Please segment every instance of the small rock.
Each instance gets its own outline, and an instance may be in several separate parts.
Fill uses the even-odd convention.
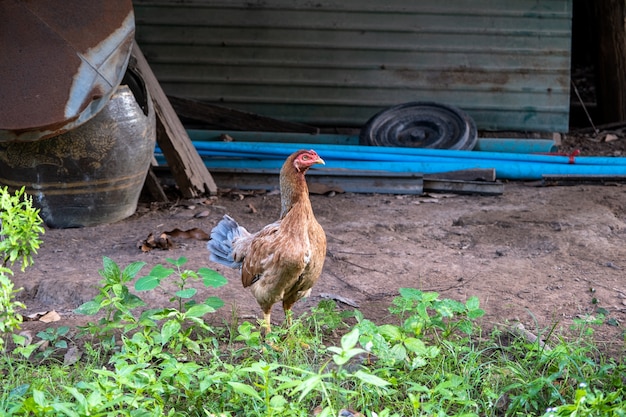
[[[195,214],[194,217],[197,218],[204,218],[209,216],[210,215],[210,211],[209,210],[205,210]]]

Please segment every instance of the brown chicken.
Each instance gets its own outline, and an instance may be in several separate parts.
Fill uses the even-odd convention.
[[[308,295],[321,274],[326,254],[326,237],[324,231],[314,216],[305,177],[306,172],[313,164],[325,164],[314,150],[301,150],[292,154],[287,158],[280,171],[281,211],[279,220],[266,226],[253,235],[226,214],[211,232],[211,239],[207,245],[210,252],[210,260],[234,268],[240,268],[243,286],[249,288],[263,311],[265,331],[270,332],[271,307],[281,299],[288,326],[291,324],[291,309],[295,302]]]

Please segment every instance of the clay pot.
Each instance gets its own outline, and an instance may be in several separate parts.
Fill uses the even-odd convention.
[[[52,138],[31,142],[18,142],[0,143],[0,185],[7,185],[13,189],[25,186],[26,192],[33,196],[33,203],[41,210],[40,215],[47,225],[54,228],[62,228],[91,226],[118,221],[132,215],[135,211],[154,151],[156,133],[154,109],[142,82],[131,76],[131,82],[119,86],[105,107],[92,119],[74,130]],[[133,86],[134,94],[129,86]]]

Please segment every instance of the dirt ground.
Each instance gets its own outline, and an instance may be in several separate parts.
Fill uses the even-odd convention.
[[[624,326],[626,322],[626,185],[618,183],[546,187],[534,183],[508,182],[502,196],[450,195],[436,194],[417,196],[345,194],[311,196],[314,212],[328,235],[328,252],[323,274],[311,297],[298,303],[293,310],[298,314],[309,309],[324,298],[344,298],[358,306],[366,318],[381,322],[389,319],[388,307],[400,287],[412,287],[462,301],[477,295],[487,314],[484,319],[485,328],[518,321],[534,333],[545,334],[553,324],[566,333],[575,318],[597,315],[597,308],[608,310],[608,320],[596,329],[594,336],[603,348],[616,355],[624,355]],[[153,266],[164,263],[166,258],[188,257],[187,268],[211,267],[223,273],[230,282],[220,289],[201,289],[198,300],[213,294],[223,299],[227,305],[209,318],[217,324],[232,320],[233,312],[241,320],[253,320],[261,314],[254,298],[242,288],[237,272],[209,262],[205,240],[174,238],[175,248],[141,252],[138,244],[152,233],[198,228],[208,232],[226,212],[253,232],[277,218],[280,198],[276,193],[256,194],[231,193],[213,199],[183,200],[160,206],[142,201],[135,215],[118,223],[78,229],[47,229],[34,265],[14,277],[17,286],[24,288],[18,298],[28,306],[27,313],[56,310],[62,319],[52,325],[73,325],[84,322],[85,317],[73,315],[72,310],[95,295],[103,256],[109,257],[123,267],[136,260],[148,263],[139,275],[146,275]],[[584,154],[626,155],[626,140],[620,132],[617,140],[604,142],[593,135],[565,139],[561,150],[583,149]],[[168,306],[169,293],[160,289],[138,294],[152,306]],[[26,329],[44,328],[51,325],[32,321],[24,323]],[[280,307],[275,305],[273,320],[280,324],[283,318]],[[339,301],[340,308],[354,308]]]

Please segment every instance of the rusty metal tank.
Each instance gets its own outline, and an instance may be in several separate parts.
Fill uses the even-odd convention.
[[[33,202],[41,211],[41,217],[49,227],[60,228],[91,226],[118,221],[132,215],[135,211],[154,151],[156,134],[155,117],[152,102],[140,79],[128,71],[127,79],[117,88],[101,111],[87,122],[68,132],[51,138],[28,142],[0,142],[0,185],[7,185],[11,188],[26,187],[26,191],[33,196]]]
[[[48,138],[70,130],[86,122],[102,110],[122,80],[129,60],[134,39],[135,27],[132,0],[40,0],[34,1],[12,0],[1,0],[0,5],[0,99],[0,142],[11,141],[31,141]]]

